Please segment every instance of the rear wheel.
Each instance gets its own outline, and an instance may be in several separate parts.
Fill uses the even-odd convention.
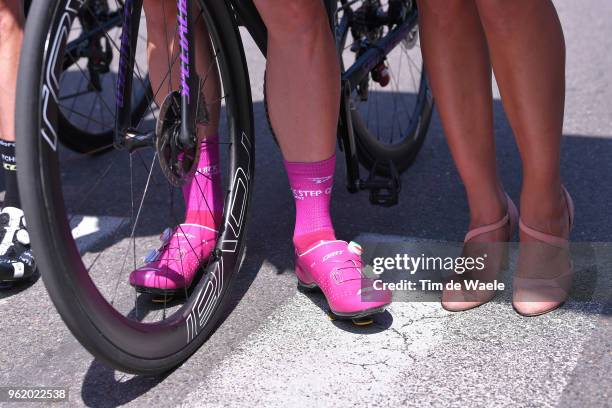
[[[387,56],[385,61],[372,69],[351,95],[350,106],[359,162],[368,169],[377,164],[377,171],[387,176],[392,175],[388,163],[392,162],[400,173],[407,169],[415,160],[426,137],[433,109],[433,100],[423,66],[418,33],[418,26],[415,25],[406,36]],[[349,22],[350,34],[339,44],[343,67],[348,69],[359,56],[390,31],[403,24],[407,24],[417,12],[415,2],[411,0],[364,0],[350,3],[351,10],[338,10],[336,23]],[[394,18],[401,13],[406,13],[402,23],[380,24],[374,23],[379,16],[384,15]]]
[[[83,160],[59,147],[57,136],[61,128],[58,92],[70,29],[78,22],[76,12],[81,0],[41,0],[33,4],[27,25],[21,64],[17,103],[18,131],[22,138],[18,147],[19,182],[32,243],[47,290],[61,316],[76,338],[95,356],[122,371],[150,375],[171,369],[186,359],[202,344],[228,312],[230,290],[238,272],[243,254],[248,209],[252,190],[254,163],[253,118],[249,83],[243,49],[233,16],[223,0],[197,1],[197,16],[206,23],[214,56],[209,62],[208,73],[219,77],[221,90],[219,100],[207,100],[208,104],[217,104],[222,112],[219,133],[224,200],[223,219],[213,254],[208,260],[201,259],[201,274],[174,301],[164,297],[160,303],[153,303],[152,295],[138,293],[128,283],[129,272],[140,265],[147,246],[155,246],[156,237],[165,227],[179,224],[184,214],[184,204],[179,191],[160,168],[159,151],[152,147],[132,151],[116,150],[94,159]],[[155,127],[159,110],[154,101],[136,127],[138,131],[145,132]],[[139,39],[133,83],[144,81],[138,68],[146,68],[145,43]],[[168,63],[168,74],[179,68],[175,60]],[[177,89],[159,89],[154,92],[171,93]],[[202,77],[203,95],[208,82]]]
[[[63,145],[79,153],[94,154],[109,150],[113,145],[114,122],[114,93],[119,57],[119,49],[121,30],[124,14],[123,5],[114,0],[86,0],[78,8],[75,20],[69,33],[64,55],[63,72],[60,80],[58,102],[60,108],[58,118],[60,131],[59,138]],[[132,98],[132,121],[135,125],[145,113],[151,101],[151,91],[147,72],[140,72],[143,81],[136,82]],[[144,16],[141,16],[141,25],[144,26]],[[144,70],[147,65],[141,64]]]

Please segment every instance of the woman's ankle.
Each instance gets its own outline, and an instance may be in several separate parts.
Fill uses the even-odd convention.
[[[561,237],[565,237],[569,235],[569,208],[561,184],[557,186],[544,189],[530,188],[525,186],[521,194],[521,220],[528,226],[536,230],[549,234]]]
[[[470,222],[469,229],[477,228],[478,227],[495,223],[504,217],[508,211],[506,194],[503,188],[500,186],[492,191],[480,191],[473,193],[468,193],[468,200],[470,208]]]

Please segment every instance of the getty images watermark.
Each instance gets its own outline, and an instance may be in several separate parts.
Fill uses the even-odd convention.
[[[463,256],[456,257],[428,256],[424,254],[415,257],[407,254],[396,254],[395,256],[385,257],[376,257],[372,259],[372,271],[375,275],[379,276],[388,271],[393,270],[414,275],[419,272],[426,272],[453,273],[461,275],[467,272],[479,272],[484,270],[486,266],[487,253],[477,257]],[[419,290],[426,291],[461,290],[462,283],[451,279],[444,282],[437,282],[430,279],[402,279],[397,282],[385,282],[379,278],[374,280],[373,285],[374,290],[409,291]],[[505,290],[505,284],[496,280],[489,282],[481,281],[477,279],[462,280],[466,290]]]
[[[362,240],[363,274],[369,278],[364,281],[364,301],[371,295],[373,301],[384,289],[392,292],[394,302],[439,302],[442,296],[463,301],[482,298],[496,292],[496,302],[505,302],[517,296],[526,296],[532,301],[546,301],[550,298],[565,299],[569,291],[571,301],[584,302],[593,302],[595,298],[604,301],[612,296],[612,242],[573,242],[568,249],[561,249],[540,243],[524,243],[512,242],[467,244],[463,242],[405,239],[400,237],[382,238],[376,234]],[[572,264],[571,272],[564,266]]]

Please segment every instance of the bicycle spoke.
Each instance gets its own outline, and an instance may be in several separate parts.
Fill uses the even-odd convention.
[[[107,105],[103,98],[99,99],[102,101],[104,106],[110,113],[114,118],[114,113],[112,109]],[[82,68],[77,61],[75,64],[84,77],[88,78],[87,77],[87,76]],[[99,91],[95,91],[96,95],[99,95]]]
[[[106,301],[124,317],[149,323],[166,320],[175,311],[174,297],[166,292],[152,296],[155,302],[164,303],[151,308],[146,304],[150,295],[140,295],[139,289],[132,288],[126,276],[141,265],[141,239],[158,229],[157,220],[168,226],[174,225],[174,232],[186,235],[192,231],[180,223],[184,215],[182,202],[177,206],[174,195],[181,190],[172,186],[158,166],[159,152],[152,145],[153,154],[147,153],[152,148],[118,151],[106,160],[101,156],[89,161],[80,156],[71,155],[62,161],[62,166],[73,165],[76,170],[84,164],[90,166],[93,181],[65,195],[70,199],[69,219],[73,222],[75,215],[100,208],[96,202],[101,195],[118,195],[108,208],[108,213],[120,210],[120,216],[114,224],[117,228],[104,236],[104,241],[113,242],[108,248],[88,250],[82,256],[82,262],[91,280],[100,290]],[[117,56],[120,50],[121,27],[100,27],[108,21],[104,10],[95,14],[90,2],[85,2],[81,9],[81,13],[87,13],[87,20],[80,18],[83,28],[70,27],[73,36],[99,29],[90,37],[95,50],[80,49],[65,58],[60,97],[58,107],[74,128],[89,136],[103,136],[93,149],[88,149],[86,139],[81,143],[86,147],[69,147],[93,152],[108,147],[116,126]],[[138,134],[146,134],[158,123],[159,105],[166,91],[175,91],[180,87],[178,65],[181,61],[177,32],[173,28],[173,13],[166,4],[158,11],[163,17],[164,34],[159,33],[160,45],[165,44],[168,53],[160,55],[162,63],[152,87],[149,79],[147,45],[147,32],[142,24],[138,38],[132,75],[134,88],[126,97],[132,100],[131,125]],[[214,126],[220,137],[228,125],[230,132],[235,132],[234,106],[227,106],[229,92],[223,85],[222,75],[224,68],[222,49],[214,44],[215,32],[208,33],[207,27],[196,27],[197,62],[194,68],[199,78],[200,105],[208,108],[209,120],[196,119],[197,130],[201,135],[201,125]],[[180,247],[168,252],[160,249],[177,274],[181,274],[186,278],[195,272],[187,269],[198,263],[198,277],[214,261],[214,257],[203,251],[216,244],[218,233],[210,235],[211,241],[201,244],[189,238],[186,243],[181,237]],[[211,177],[196,168],[191,188],[204,216],[212,216],[213,206],[210,183],[217,182],[217,176]],[[190,285],[185,285],[175,293],[188,299],[191,295]],[[227,147],[233,145],[232,139],[223,139],[212,148]],[[223,204],[232,190],[227,186],[219,190]],[[194,14],[196,24],[203,24],[203,11],[200,7]],[[222,159],[223,166],[231,166],[234,158]],[[121,179],[130,186],[112,188]],[[79,39],[71,44],[80,48],[83,40]],[[223,111],[233,123],[223,121]],[[120,165],[123,170],[111,172]],[[224,177],[221,183],[232,183]],[[211,47],[201,41],[211,41]],[[109,274],[106,269],[110,266],[113,271]],[[234,149],[227,152],[234,156]],[[169,208],[168,216],[163,207]],[[160,207],[164,218],[159,216]]]
[[[110,129],[112,129],[113,128],[84,114],[75,110],[69,108],[64,105],[59,104],[59,107],[63,108],[70,112],[70,113],[84,118],[90,120],[95,123],[102,126],[106,126]]]
[[[102,181],[106,179],[106,177],[115,164],[118,156],[116,156],[107,166],[98,179],[94,184],[90,186],[86,193],[83,195],[78,195],[83,197],[82,198],[78,205],[74,208],[70,210],[71,216],[70,214],[69,222],[71,222],[74,217],[79,213],[89,197],[99,186]]]
[[[129,239],[129,244],[124,254],[122,264],[119,275],[119,277],[123,276],[125,269],[128,253],[135,239],[135,232],[139,222],[142,209],[143,205],[149,189],[150,182],[153,169],[153,167],[151,164],[150,170],[148,174],[147,179],[143,193],[136,214],[135,218],[133,221]],[[111,304],[113,304],[116,296],[116,291],[121,280],[117,279],[117,283],[115,288],[115,292],[112,299]],[[153,163],[157,157],[157,152],[154,152]],[[131,161],[130,163],[130,171],[131,169]]]
[[[120,46],[118,46],[116,41],[109,37],[108,32],[104,32],[104,36],[119,55],[120,53]],[[96,25],[101,26],[103,25],[97,17],[95,11],[91,9],[90,5],[86,2],[84,5],[91,15],[95,21]],[[140,76],[137,75],[143,88],[146,88],[144,79]],[[137,69],[138,65],[135,61],[134,64]],[[138,68],[135,72],[139,72]]]
[[[96,264],[97,264],[98,260],[102,258],[102,256],[105,252],[106,251],[101,251],[95,256],[93,261],[86,268],[86,269],[91,276],[91,274],[93,269]],[[119,233],[127,222],[127,220],[121,220],[120,224],[111,236],[113,240],[119,235]]]
[[[147,173],[151,170],[150,169],[145,162],[144,158],[143,158],[138,150],[133,153],[139,158],[140,162],[144,168]],[[152,179],[154,184],[157,186],[161,185],[155,176],[153,174],[153,178]]]

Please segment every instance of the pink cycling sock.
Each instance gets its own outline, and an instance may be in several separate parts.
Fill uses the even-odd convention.
[[[293,239],[294,244],[298,252],[302,252],[315,242],[321,240],[335,240],[335,235],[330,215],[330,201],[333,183],[333,177],[335,166],[335,154],[330,158],[323,161],[308,163],[297,163],[284,161],[296,206],[296,220]]]
[[[219,141],[219,136],[210,136],[201,141],[201,151],[196,173],[191,181],[182,187],[186,210],[185,223],[197,224],[213,228],[218,230],[221,222],[223,207],[223,202],[220,170],[219,166],[220,162]]]

